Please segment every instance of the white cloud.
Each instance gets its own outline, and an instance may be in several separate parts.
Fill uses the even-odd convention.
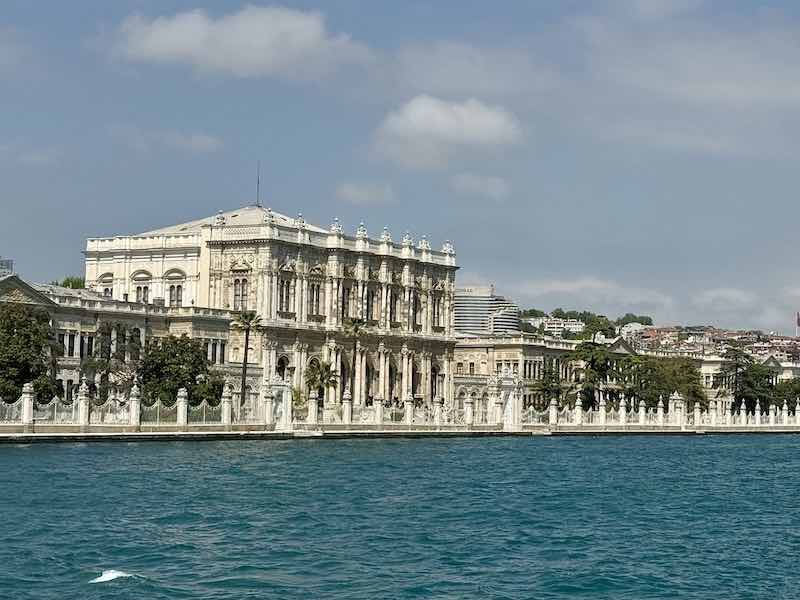
[[[491,199],[496,202],[502,202],[509,194],[509,186],[506,180],[502,178],[494,176],[481,175],[473,173],[466,172],[453,175],[450,180],[450,185],[453,190],[461,195],[474,196]]]
[[[17,68],[26,58],[29,54],[29,51],[21,41],[16,32],[11,29],[0,27],[0,73],[7,73]]]
[[[631,17],[644,20],[658,20],[668,18],[695,11],[700,8],[705,4],[705,0],[612,0],[612,5],[619,11]]]
[[[275,76],[301,80],[321,78],[345,64],[368,62],[372,54],[366,47],[351,40],[348,35],[328,33],[323,15],[319,12],[295,10],[278,6],[259,7],[248,6],[237,12],[214,19],[201,9],[150,19],[137,15],[129,16],[120,26],[117,53],[131,61],[176,65],[188,65],[199,71],[222,73],[242,77]]]
[[[395,59],[396,71],[392,75],[401,85],[420,93],[474,95],[481,97],[493,95],[533,94],[553,88],[560,78],[554,69],[534,61],[532,52],[526,48],[502,48],[482,47],[454,41],[439,41],[441,42],[411,44],[400,49]]]
[[[167,148],[192,153],[209,153],[218,151],[223,148],[223,142],[218,138],[204,133],[196,132],[187,133],[172,131],[146,131],[130,125],[116,125],[109,128],[109,133],[114,137],[135,150],[142,152],[148,152],[157,148]]]
[[[609,312],[613,316],[629,311],[649,312],[662,319],[672,315],[675,303],[671,296],[660,291],[622,283],[612,280],[589,276],[580,277],[525,280],[509,282],[506,287],[523,302],[541,303],[546,308],[560,306]]]
[[[758,296],[752,292],[735,288],[714,288],[699,293],[694,299],[694,304],[703,309],[724,312],[749,310],[755,308],[759,303]]]
[[[52,147],[45,148],[40,148],[24,150],[17,155],[17,161],[22,165],[35,167],[50,166],[59,162],[64,154],[59,149]]]
[[[369,182],[349,182],[338,185],[336,191],[336,197],[341,200],[357,206],[369,206],[390,204],[394,202],[394,193],[392,188],[389,184]]]
[[[445,166],[455,153],[465,150],[486,150],[514,144],[522,138],[522,127],[514,115],[502,107],[487,105],[475,99],[470,99],[462,103],[446,101],[426,95],[420,95],[409,101],[397,110],[389,113],[381,124],[377,134],[377,148],[384,155],[407,167],[428,168]]]
[[[42,167],[55,165],[60,162],[63,157],[63,153],[60,149],[53,146],[37,147],[33,147],[22,144],[18,142],[8,142],[10,143],[0,144],[0,160],[5,163],[9,163],[16,164],[28,167]]]

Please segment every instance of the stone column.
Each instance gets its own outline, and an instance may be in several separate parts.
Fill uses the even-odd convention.
[[[129,403],[129,424],[136,431],[138,431],[140,427],[141,413],[141,404],[139,387],[134,382],[134,384],[130,392]]]
[[[440,395],[434,399],[433,423],[436,427],[441,426],[442,422],[442,412],[444,400]]]
[[[353,405],[352,398],[349,387],[349,385],[346,385],[343,397],[342,408],[342,420],[343,424],[352,424],[352,409]]]
[[[401,399],[405,398],[407,392],[409,388],[408,380],[409,378],[408,366],[409,362],[409,354],[407,349],[403,348],[401,352],[401,367],[402,371],[401,382],[401,389],[399,395]]]
[[[619,420],[621,426],[625,426],[627,418],[627,404],[626,400],[623,396],[620,400],[618,409],[619,413]]]
[[[742,426],[747,424],[747,413],[746,406],[744,401],[742,401],[740,406],[739,417],[739,425]]]
[[[308,398],[307,406],[308,410],[307,414],[306,423],[310,425],[315,425],[318,421],[317,413],[318,407],[317,403],[318,401],[318,395],[317,391],[312,389],[309,393]]]
[[[414,401],[412,396],[409,392],[405,397],[404,404],[404,420],[407,425],[413,425],[414,409]]]
[[[725,415],[725,419],[726,425],[731,426],[733,423],[733,416],[732,405],[727,407],[726,406]]]
[[[795,425],[800,425],[800,400],[799,398],[796,402],[795,411]]]
[[[495,398],[494,411],[495,415],[494,420],[494,424],[498,425],[502,425],[504,421],[504,408],[503,395],[501,390],[500,392]],[[509,397],[509,401],[511,400]]]
[[[357,342],[356,347],[354,364],[355,362],[354,371],[354,388],[351,392],[351,401],[355,404],[359,404],[361,396],[362,382],[362,358],[363,354],[360,342]]]
[[[176,403],[177,407],[177,425],[183,432],[188,428],[188,393],[185,387],[178,390]]]
[[[473,398],[468,394],[464,399],[464,420],[466,425],[470,427],[474,424],[474,415]]]
[[[375,425],[381,426],[383,421],[383,405],[384,399],[379,396],[375,398],[373,402],[374,414],[374,421]]]
[[[659,427],[664,427],[664,406],[663,397],[660,397],[657,406],[657,423]]]
[[[281,395],[283,429],[288,431],[293,429],[293,397],[291,389],[284,387],[278,387]]]
[[[694,413],[694,424],[695,428],[701,427],[701,410],[699,401],[695,400],[693,409]]]
[[[605,395],[601,392],[599,392],[600,399],[598,407],[598,421],[600,425],[605,426],[606,422],[606,402]]]
[[[222,424],[225,431],[230,431],[232,426],[232,401],[230,389],[228,386],[224,386],[223,393],[221,399],[221,414]]]
[[[90,418],[90,402],[88,385],[84,377],[78,392],[78,422],[81,432],[88,431]]]
[[[29,433],[33,432],[34,424],[34,405],[35,397],[33,384],[29,382],[24,384],[22,388],[22,422],[24,432]],[[85,384],[85,380],[81,387],[82,389]],[[79,392],[79,399],[80,397],[80,390]]]
[[[549,408],[548,422],[551,427],[557,426],[558,422],[558,407],[556,399],[554,397],[550,399]]]
[[[638,406],[638,421],[639,425],[646,425],[646,407],[644,399],[640,399]]]
[[[769,424],[770,426],[774,426],[776,425],[777,417],[777,405],[772,404],[769,416]]]
[[[760,426],[762,423],[760,402],[757,400],[754,413],[754,422],[756,426]]]
[[[710,422],[710,426],[716,426],[718,419],[718,413],[717,415],[718,406],[716,400],[712,399],[709,404]]]
[[[786,400],[787,399],[784,399],[782,407],[782,425],[786,426],[787,425],[789,420],[788,418],[789,414],[788,411],[788,404]]]
[[[264,389],[263,399],[264,401],[264,424],[266,429],[273,429],[275,424],[274,419],[274,393],[271,386],[267,385]]]
[[[583,414],[582,399],[579,392],[576,398],[574,413],[574,421],[576,426],[581,426],[583,422]]]

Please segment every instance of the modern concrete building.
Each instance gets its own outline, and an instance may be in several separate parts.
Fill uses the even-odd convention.
[[[0,256],[0,277],[6,276],[14,273],[14,262],[10,259],[4,258]]]
[[[454,323],[456,334],[460,336],[471,335],[490,335],[512,333],[520,333],[520,326],[519,307],[507,299],[496,294],[494,285],[460,288],[456,289],[454,307],[455,317]]]

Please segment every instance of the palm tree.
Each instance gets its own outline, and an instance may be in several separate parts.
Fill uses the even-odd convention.
[[[305,371],[305,382],[309,391],[321,389],[327,390],[336,383],[338,376],[333,367],[331,362],[327,361],[320,362],[312,361]]]
[[[244,401],[245,397],[247,371],[249,347],[249,343],[251,331],[257,331],[262,329],[261,318],[255,311],[242,311],[236,315],[231,325],[236,329],[244,331],[244,346],[242,366],[240,404]]]
[[[366,322],[362,319],[358,318],[354,318],[349,320],[345,323],[344,332],[346,337],[352,339],[353,345],[353,349],[350,374],[350,388],[351,394],[354,393],[354,386],[356,362],[356,357],[358,342],[366,327]]]

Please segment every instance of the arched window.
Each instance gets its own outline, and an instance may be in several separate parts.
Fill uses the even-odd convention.
[[[131,276],[135,287],[135,297],[137,303],[149,303],[149,294],[151,281],[152,277],[150,273],[146,271],[137,271]]]
[[[289,364],[288,357],[283,356],[278,359],[276,366],[276,373],[281,379],[285,381],[288,368]]]
[[[172,284],[169,288],[169,306],[174,307],[178,307],[182,306],[183,288],[182,284]]]
[[[243,311],[247,310],[248,288],[248,280],[245,278],[238,278],[234,280],[234,290],[233,307],[235,311]]]

